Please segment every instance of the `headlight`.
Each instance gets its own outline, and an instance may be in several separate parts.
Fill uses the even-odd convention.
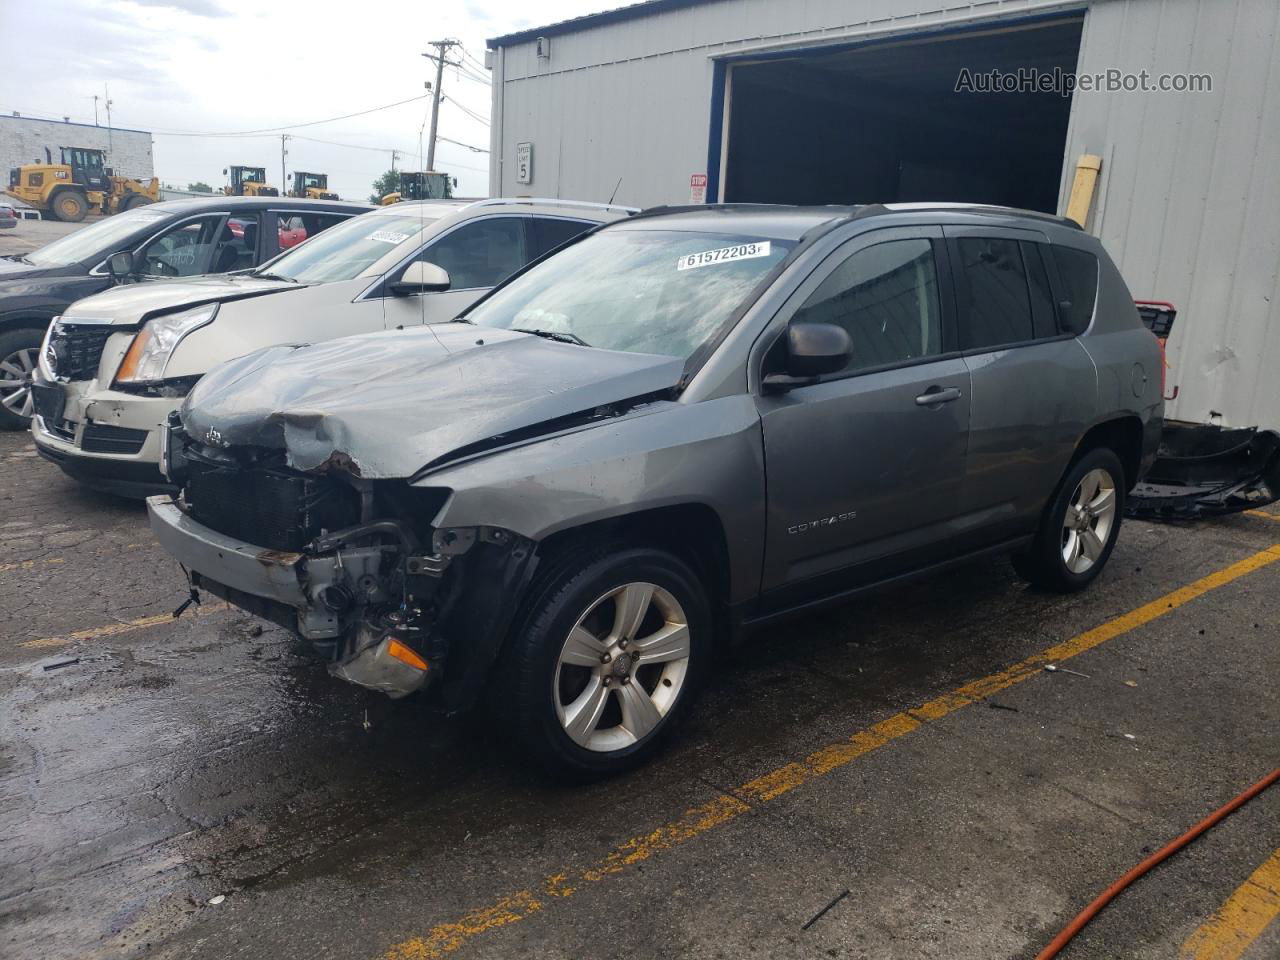
[[[214,303],[179,312],[156,317],[148,321],[135,336],[116,374],[116,382],[134,383],[158,381],[162,379],[165,366],[178,345],[186,335],[213,320],[219,305]]]

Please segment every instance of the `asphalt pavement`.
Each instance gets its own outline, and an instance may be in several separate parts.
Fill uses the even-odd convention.
[[[575,789],[547,785],[512,760],[501,730],[474,716],[437,718],[412,700],[394,703],[332,679],[279,629],[212,602],[173,620],[185,592],[182,573],[151,540],[141,505],[87,492],[36,456],[28,436],[5,432],[0,442],[0,954],[8,960],[75,958],[772,958],[1030,958],[1104,886],[1280,763],[1280,515],[1247,515],[1185,527],[1126,523],[1108,569],[1091,590],[1068,598],[1035,592],[1016,579],[1006,559],[992,559],[773,628],[721,656],[684,737],[651,765],[615,780]],[[1069,958],[1273,958],[1280,948],[1280,787],[1268,792],[1127,891],[1062,955]]]

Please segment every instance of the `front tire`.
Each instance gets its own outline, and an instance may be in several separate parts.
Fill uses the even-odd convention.
[[[623,548],[599,551],[558,564],[534,589],[507,653],[498,663],[497,707],[502,730],[516,740],[523,753],[556,778],[580,781],[615,774],[645,762],[659,749],[687,714],[711,651],[711,614],[705,591],[697,576],[676,556],[651,548]]]
[[[1037,586],[1058,592],[1074,592],[1084,589],[1098,576],[1109,558],[1118,537],[1127,489],[1123,466],[1114,452],[1104,447],[1088,451],[1070,467],[1044,515],[1032,545],[1026,552],[1013,556],[1014,566],[1019,575]]]

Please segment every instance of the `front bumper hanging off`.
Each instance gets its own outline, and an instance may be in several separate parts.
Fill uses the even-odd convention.
[[[192,585],[293,632],[329,662],[329,671],[335,676],[399,698],[429,685],[440,687],[439,704],[447,713],[466,708],[480,693],[537,562],[532,541],[495,527],[453,528],[435,531],[429,552],[422,553],[417,542],[393,521],[372,522],[315,538],[300,553],[264,548],[215,531],[190,515],[175,496],[153,496],[147,501],[151,527],[161,545],[188,570]]]

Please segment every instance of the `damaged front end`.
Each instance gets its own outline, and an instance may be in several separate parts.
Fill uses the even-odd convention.
[[[328,663],[331,674],[397,698],[429,686],[441,707],[449,711],[467,706],[479,692],[534,565],[533,542],[495,527],[437,528],[432,523],[451,495],[447,489],[414,487],[401,480],[365,480],[351,460],[333,456],[322,469],[304,472],[287,467],[280,451],[253,447],[225,448],[194,442],[174,423],[169,431],[165,459],[171,480],[182,488],[178,497],[152,497],[148,502],[152,527],[160,541],[188,569],[192,586],[293,631]]]

